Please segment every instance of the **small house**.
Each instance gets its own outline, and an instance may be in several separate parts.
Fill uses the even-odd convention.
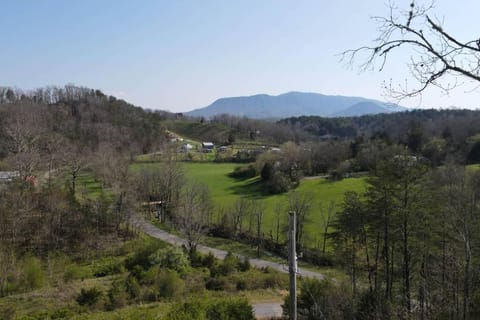
[[[214,148],[214,144],[211,142],[202,142],[202,152],[209,153],[209,152],[213,152]]]
[[[185,143],[181,146],[180,151],[181,152],[186,153],[190,152],[193,148],[193,146],[192,145],[188,143]]]

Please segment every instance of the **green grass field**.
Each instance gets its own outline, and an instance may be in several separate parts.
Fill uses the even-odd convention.
[[[223,210],[228,210],[237,199],[243,198],[262,201],[265,207],[264,225],[263,230],[266,236],[272,235],[276,237],[276,212],[280,212],[281,221],[282,225],[286,225],[288,208],[288,193],[277,195],[268,195],[263,192],[258,177],[244,180],[232,178],[228,175],[239,164],[227,163],[182,163],[188,180],[205,183],[209,188],[217,216]],[[322,218],[326,211],[327,207],[332,200],[336,204],[337,210],[342,201],[345,191],[363,191],[365,187],[365,178],[350,178],[335,182],[330,182],[322,178],[316,179],[304,179],[298,188],[292,192],[308,193],[313,199],[311,210],[306,229],[307,240],[314,246],[322,237],[321,231],[323,226]],[[135,164],[134,168],[144,165],[157,165],[155,164]]]
[[[265,205],[264,229],[265,235],[275,234],[275,222],[277,210],[284,211],[283,218],[283,223],[286,224],[288,208],[288,193],[277,195],[265,195],[262,191],[259,183],[259,178],[255,178],[244,180],[239,180],[229,177],[228,174],[233,171],[237,164],[194,163],[186,163],[184,166],[188,177],[194,180],[202,182],[208,185],[215,207],[218,213],[222,208],[227,209],[232,206],[235,201],[241,197],[249,199],[261,200]],[[310,195],[313,200],[312,206],[308,223],[306,227],[306,232],[310,241],[317,241],[321,236],[320,231],[323,225],[322,221],[322,217],[326,212],[326,208],[332,200],[337,207],[341,204],[345,191],[355,191],[359,192],[364,190],[365,182],[365,178],[351,178],[336,182],[330,182],[322,178],[317,179],[303,180],[298,188],[294,192],[305,193]]]

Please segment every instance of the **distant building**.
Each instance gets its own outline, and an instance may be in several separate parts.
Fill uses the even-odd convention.
[[[192,144],[186,143],[182,145],[180,149],[180,152],[186,153],[190,152],[193,148]]]
[[[6,183],[11,182],[14,178],[19,177],[19,172],[17,171],[0,171],[0,183]]]
[[[209,152],[213,152],[214,148],[214,144],[211,142],[202,142],[202,152],[209,153]]]

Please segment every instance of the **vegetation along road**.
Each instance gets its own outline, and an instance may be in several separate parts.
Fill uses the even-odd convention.
[[[136,219],[134,223],[140,229],[147,234],[153,237],[177,246],[187,245],[187,241],[184,239],[160,229],[142,219]],[[261,303],[253,305],[254,312],[257,319],[262,319],[280,317],[282,316],[282,312],[281,303],[272,302],[270,303]],[[286,265],[282,264],[259,259],[250,259],[250,264],[258,268],[263,268],[268,267],[281,272],[287,272],[288,270]],[[202,253],[206,254],[211,253],[218,259],[224,259],[227,254],[227,251],[217,249],[201,245],[198,245],[197,250]],[[302,270],[298,273],[304,277],[315,278],[320,280],[324,279],[324,275],[316,272],[306,270]],[[237,255],[241,258],[244,256]]]
[[[135,222],[136,226],[140,228],[145,233],[153,237],[177,246],[187,245],[187,241],[177,236],[160,229],[142,219],[137,219]],[[281,272],[289,272],[286,264],[277,263],[260,259],[250,259],[250,264],[258,268],[263,268],[268,267]],[[206,254],[211,253],[218,259],[224,259],[228,252],[223,250],[213,248],[202,245],[198,245],[197,250],[202,253]],[[314,278],[321,280],[324,279],[324,275],[317,272],[306,270],[300,270],[299,275],[303,277]],[[241,258],[245,258],[242,256],[237,254]]]

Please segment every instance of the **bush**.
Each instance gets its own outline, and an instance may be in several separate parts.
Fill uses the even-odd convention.
[[[266,289],[273,288],[271,289],[277,288],[281,288],[286,286],[285,280],[280,273],[274,272],[275,273],[271,273],[264,277],[263,284],[263,288]]]
[[[5,320],[11,320],[16,319],[15,315],[16,313],[16,309],[14,306],[10,305],[2,305],[4,306],[0,306],[0,319]]]
[[[107,308],[110,310],[114,310],[114,309],[122,307],[126,305],[127,298],[127,294],[125,288],[124,283],[123,283],[119,281],[113,281],[112,286],[109,290],[107,294],[108,298],[108,303]]]
[[[183,293],[185,285],[184,282],[176,271],[168,269],[162,269],[155,267],[149,270],[148,270],[146,278],[144,279],[144,283],[149,285],[148,289],[145,293],[143,299],[150,301],[158,301],[162,298],[173,298],[178,296]]]
[[[236,167],[233,172],[230,173],[229,176],[234,178],[241,179],[247,179],[255,177],[257,174],[256,168],[252,165],[250,165],[246,167]]]
[[[206,281],[206,285],[205,286],[207,290],[216,291],[224,291],[227,285],[227,281],[223,278],[219,278],[215,277],[214,278],[210,278]]]
[[[125,270],[122,261],[118,259],[114,258],[105,258],[96,263],[94,267],[94,276],[97,277],[101,277],[123,273]]]
[[[320,280],[305,278],[300,284],[299,294],[297,298],[297,311],[300,319],[317,319],[324,317],[327,319],[354,319],[351,296],[351,292],[346,287],[342,287],[341,284],[332,282],[327,280]],[[289,296],[287,295],[282,306],[284,315],[288,315],[289,305]]]
[[[212,252],[209,252],[204,258],[202,262],[203,265],[202,266],[209,268],[211,268],[216,265],[215,264],[217,259],[215,257]]]
[[[252,307],[246,300],[242,299],[229,299],[219,301],[208,306],[206,312],[208,320],[255,320]]]
[[[187,302],[185,303],[178,303],[174,305],[165,318],[165,320],[206,320],[205,309],[204,303],[200,302]]]
[[[282,193],[287,191],[290,187],[291,182],[290,181],[284,174],[280,172],[276,172],[273,178],[272,179],[267,181],[267,188],[269,193],[276,194]]]
[[[246,257],[243,259],[244,260],[239,262],[238,269],[239,271],[244,272],[249,271],[251,269],[251,265],[249,260],[248,257]]]
[[[33,257],[29,257],[24,261],[23,270],[23,278],[26,289],[34,289],[42,287],[45,281],[45,276],[42,268],[41,261],[37,258]]]
[[[246,300],[242,299],[230,299],[225,299],[205,300],[205,299],[192,302],[179,303],[175,304],[165,318],[167,320],[253,320],[254,318],[253,310]]]
[[[161,270],[158,275],[157,280],[157,284],[156,282],[158,288],[159,296],[165,298],[171,298],[176,297],[183,293],[184,287],[184,282],[179,276],[177,272],[173,270]]]
[[[86,272],[78,265],[74,263],[69,265],[65,268],[65,270],[63,276],[64,281],[66,282],[70,282],[74,280],[82,279],[86,277]]]
[[[232,273],[237,270],[238,265],[239,267],[240,262],[239,258],[234,255],[230,252],[228,252],[218,269],[219,273],[226,276]]]
[[[101,299],[103,296],[103,292],[99,289],[95,287],[88,289],[86,289],[82,288],[80,293],[77,297],[76,300],[79,305],[84,306],[84,305],[93,306],[97,304]]]
[[[241,279],[239,280],[238,280],[236,284],[236,288],[238,291],[242,291],[247,289],[247,284],[245,280]]]
[[[129,275],[125,281],[125,290],[131,299],[134,299],[140,296],[141,287],[140,286],[137,280],[138,279],[131,275]]]
[[[135,250],[133,255],[127,258],[125,262],[125,267],[130,271],[134,269],[137,265],[142,267],[145,270],[151,267],[150,256],[158,250],[165,247],[164,243],[154,240],[148,240],[146,244],[144,244]]]
[[[159,249],[153,253],[149,256],[149,260],[151,265],[157,265],[161,267],[170,269],[175,270],[179,272],[183,272],[189,265],[189,261],[187,257],[184,252],[180,248],[170,246],[165,248]]]

